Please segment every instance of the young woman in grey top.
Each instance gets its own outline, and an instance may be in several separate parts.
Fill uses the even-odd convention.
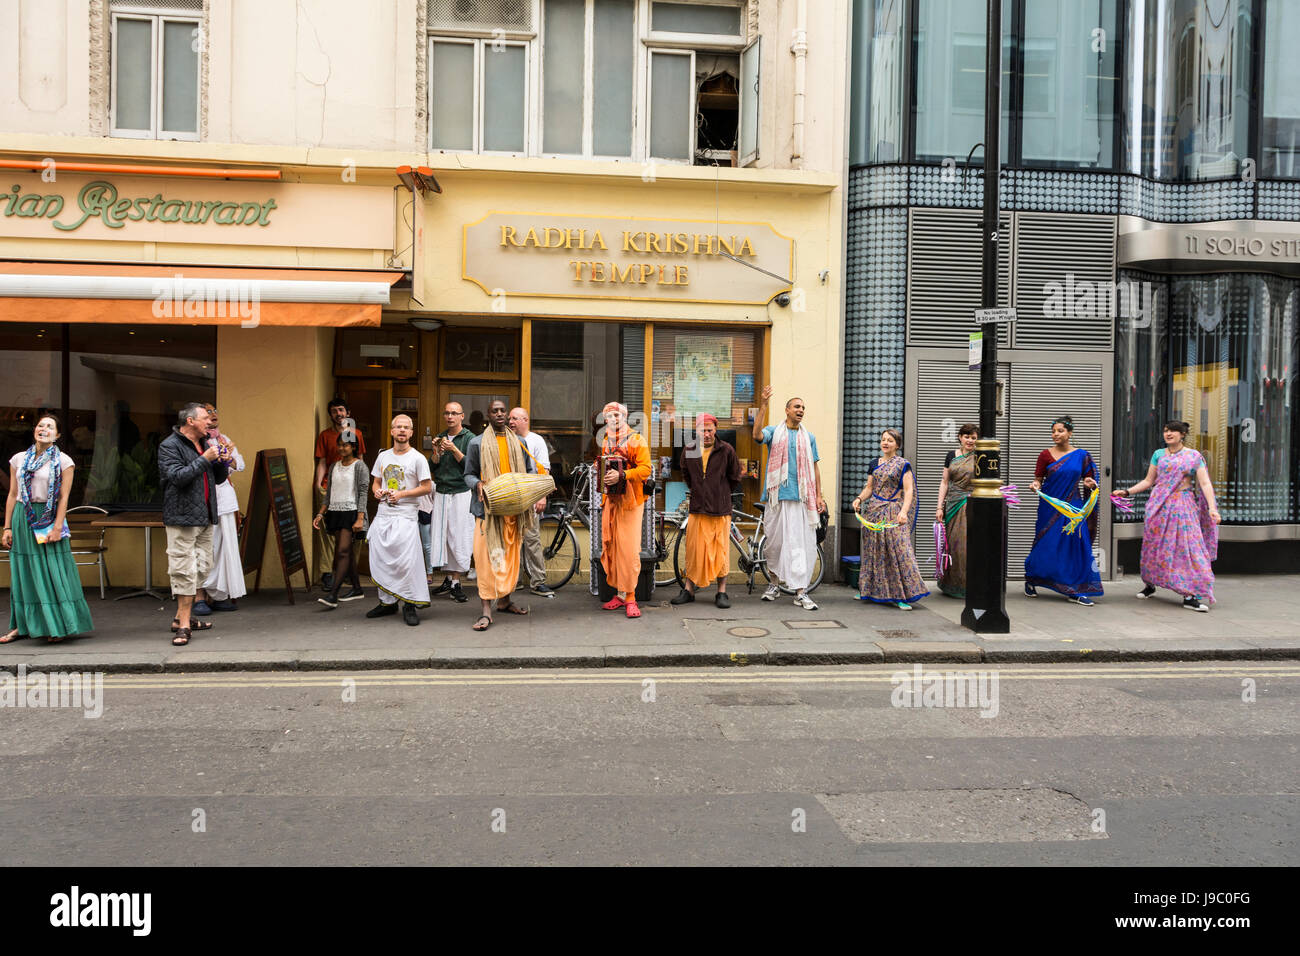
[[[369,487],[369,470],[363,461],[357,458],[355,442],[342,438],[338,442],[340,458],[332,467],[326,479],[326,491],[321,511],[313,518],[313,527],[334,534],[336,547],[330,595],[317,599],[330,610],[337,608],[340,602],[360,599],[363,595],[353,553],[356,538],[364,533],[367,520],[366,504]],[[351,586],[347,594],[338,594],[346,576]]]

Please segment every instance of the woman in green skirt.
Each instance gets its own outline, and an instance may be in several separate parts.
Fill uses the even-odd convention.
[[[90,631],[93,626],[70,545],[66,514],[73,478],[74,461],[58,449],[59,423],[53,415],[41,415],[34,429],[35,442],[27,451],[15,454],[10,460],[10,480],[1,545],[10,551],[10,629],[0,640],[6,644],[23,637],[46,637],[48,642],[59,642],[66,636]]]

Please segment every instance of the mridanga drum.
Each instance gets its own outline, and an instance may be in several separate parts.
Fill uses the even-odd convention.
[[[556,490],[554,479],[549,475],[541,475],[513,472],[507,472],[485,483],[484,490],[485,509],[487,513],[496,516],[513,516],[521,514]]]

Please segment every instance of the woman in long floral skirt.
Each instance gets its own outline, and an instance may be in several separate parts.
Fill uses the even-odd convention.
[[[1206,613],[1215,601],[1213,594],[1214,575],[1210,564],[1217,556],[1217,526],[1221,520],[1205,461],[1200,453],[1183,445],[1189,426],[1187,422],[1169,421],[1162,432],[1167,446],[1153,454],[1146,477],[1126,490],[1116,491],[1117,496],[1126,497],[1153,488],[1145,508],[1145,526],[1140,559],[1140,574],[1145,586],[1137,596],[1144,599],[1152,597],[1158,587],[1168,588],[1184,597],[1183,608]]]
[[[939,491],[935,520],[944,525],[947,557],[946,568],[937,581],[943,594],[964,599],[966,592],[967,502],[973,487],[973,481],[976,443],[979,438],[979,428],[970,422],[961,426],[958,434],[959,450],[948,452]]]
[[[861,600],[894,605],[908,611],[912,603],[928,595],[915,558],[912,537],[915,518],[916,488],[912,466],[901,454],[902,436],[895,429],[886,429],[880,438],[881,457],[870,466],[868,480],[860,495],[852,500],[852,508],[867,521],[876,525],[891,524],[895,526],[880,530],[862,529],[861,558],[859,588]]]
[[[54,415],[41,415],[34,429],[34,443],[27,451],[15,454],[10,460],[10,483],[1,545],[10,551],[10,607],[9,632],[0,638],[0,643],[9,643],[22,637],[44,637],[53,644],[69,635],[89,632],[93,627],[70,546],[66,515],[73,479],[74,461],[58,449],[59,424]]]

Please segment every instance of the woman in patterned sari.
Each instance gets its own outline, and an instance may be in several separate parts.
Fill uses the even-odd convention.
[[[1127,497],[1153,487],[1145,509],[1145,528],[1141,552],[1140,571],[1145,588],[1136,596],[1143,599],[1153,597],[1157,587],[1164,587],[1184,596],[1183,608],[1206,613],[1210,609],[1202,599],[1214,604],[1212,561],[1217,557],[1217,526],[1221,518],[1202,454],[1183,445],[1189,426],[1186,422],[1169,421],[1162,432],[1167,447],[1154,453],[1146,478],[1127,489],[1117,491],[1116,496]]]
[[[902,440],[900,432],[887,428],[880,439],[881,457],[871,464],[867,482],[860,495],[852,500],[853,510],[874,525],[889,524],[894,526],[878,530],[863,527],[862,534],[859,585],[861,600],[877,603],[893,604],[902,610],[911,610],[911,604],[928,595],[916,561],[912,541],[915,518],[916,488],[912,466],[901,454]]]
[[[1092,553],[1092,535],[1088,520],[1072,522],[1048,501],[1039,500],[1034,544],[1025,561],[1025,594],[1037,598],[1037,587],[1042,586],[1066,596],[1073,602],[1092,607],[1091,596],[1101,596],[1103,591]],[[1073,426],[1070,416],[1063,416],[1052,423],[1053,446],[1040,454],[1031,488],[1075,508],[1081,508],[1087,499],[1079,489],[1080,482],[1090,492],[1098,488],[1099,470],[1088,452],[1071,444]]]
[[[944,552],[947,556],[946,567],[938,582],[941,592],[948,596],[964,598],[966,591],[967,513],[966,505],[973,486],[975,447],[980,434],[976,424],[968,423],[961,426],[958,433],[959,451],[948,451],[939,491],[935,521],[944,525],[946,542]]]

